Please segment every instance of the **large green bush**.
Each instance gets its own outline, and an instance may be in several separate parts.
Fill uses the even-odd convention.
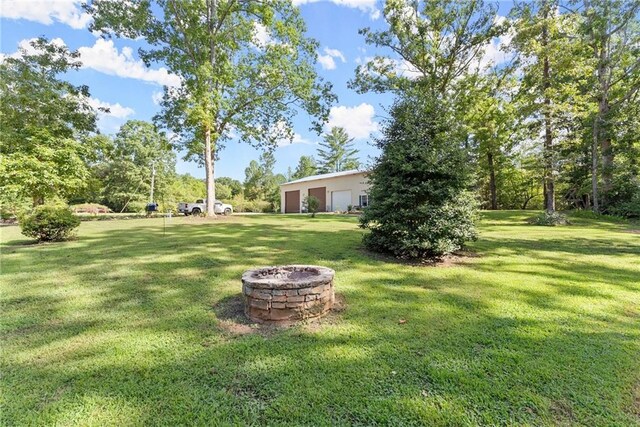
[[[69,208],[58,206],[38,206],[32,212],[25,214],[20,217],[20,224],[23,235],[35,238],[40,241],[58,241],[65,240],[71,237],[73,232],[80,224],[80,220]]]
[[[454,132],[455,126],[448,118],[448,112],[436,101],[413,98],[396,103],[391,111],[391,119],[383,130],[383,137],[377,141],[382,153],[369,176],[371,186],[369,194],[371,203],[361,217],[360,227],[371,230],[364,238],[364,243],[371,250],[389,253],[401,258],[437,258],[461,249],[466,241],[475,239],[476,202],[472,194],[466,191],[469,180],[467,155]]]

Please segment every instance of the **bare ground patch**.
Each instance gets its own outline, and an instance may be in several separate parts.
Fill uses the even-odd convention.
[[[552,402],[550,406],[550,410],[555,420],[558,425],[573,425],[576,420],[571,405],[567,402],[562,400],[558,400]]]

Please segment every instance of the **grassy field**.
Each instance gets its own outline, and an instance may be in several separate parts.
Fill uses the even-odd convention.
[[[411,266],[368,255],[361,249],[356,217],[248,216],[211,221],[174,217],[163,232],[163,219],[82,223],[77,241],[31,246],[15,226],[2,228],[1,306],[2,358],[0,425],[447,425],[508,424],[543,425],[640,425],[640,237],[626,224],[577,218],[571,227],[551,228],[524,225],[525,214],[514,212],[484,213],[478,241],[470,246],[479,255],[448,267]],[[336,289],[347,307],[323,321],[275,331],[245,324],[236,316],[241,273],[252,266],[308,262],[336,269]]]

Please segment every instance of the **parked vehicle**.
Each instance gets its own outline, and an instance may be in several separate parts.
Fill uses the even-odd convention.
[[[186,214],[184,216],[193,215],[198,215],[206,211],[206,200],[202,199],[198,199],[193,203],[180,202],[178,205],[178,212]],[[233,209],[231,205],[223,203],[215,199],[214,206],[214,212],[217,214],[224,214],[225,216],[229,215],[233,213]]]

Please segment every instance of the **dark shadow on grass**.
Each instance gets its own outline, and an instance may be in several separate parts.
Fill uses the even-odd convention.
[[[44,424],[68,423],[71,411],[113,411],[113,417],[124,411],[131,424],[338,425],[423,425],[514,424],[551,425],[570,422],[593,425],[632,424],[634,415],[622,415],[631,401],[623,398],[620,390],[629,389],[627,372],[640,370],[640,324],[635,317],[610,316],[606,328],[592,327],[597,320],[567,305],[562,297],[577,296],[609,300],[611,295],[587,285],[589,276],[637,292],[632,269],[554,262],[555,252],[571,256],[618,254],[626,256],[638,253],[639,248],[631,244],[577,239],[576,244],[553,237],[540,243],[514,238],[486,239],[475,262],[455,267],[479,273],[471,281],[447,269],[443,275],[432,275],[435,269],[403,268],[359,252],[361,231],[344,219],[299,217],[284,223],[228,223],[176,224],[163,236],[162,227],[146,225],[133,230],[115,230],[82,237],[74,243],[74,257],[64,245],[17,249],[9,258],[14,270],[35,266],[53,274],[38,274],[24,287],[28,296],[3,300],[3,318],[9,321],[4,343],[21,354],[36,349],[37,358],[11,357],[3,364],[3,381],[14,393],[2,417],[7,426],[35,419]],[[240,276],[246,268],[295,262],[322,264],[337,270],[336,288],[349,302],[349,308],[314,324],[305,324],[264,334],[256,331],[241,313]],[[505,296],[503,285],[482,275],[498,269],[524,277],[531,273],[547,280],[555,293],[520,287]],[[66,272],[81,290],[75,312],[67,313],[64,308],[71,303],[58,287],[54,273]],[[496,267],[503,253],[524,255],[546,271],[530,272],[508,262]],[[529,314],[495,312],[506,297],[518,302]],[[337,226],[328,230],[317,229],[324,220]],[[353,278],[343,289],[341,279],[349,275]],[[70,350],[50,355],[50,347]],[[562,279],[579,285],[553,285]]]

